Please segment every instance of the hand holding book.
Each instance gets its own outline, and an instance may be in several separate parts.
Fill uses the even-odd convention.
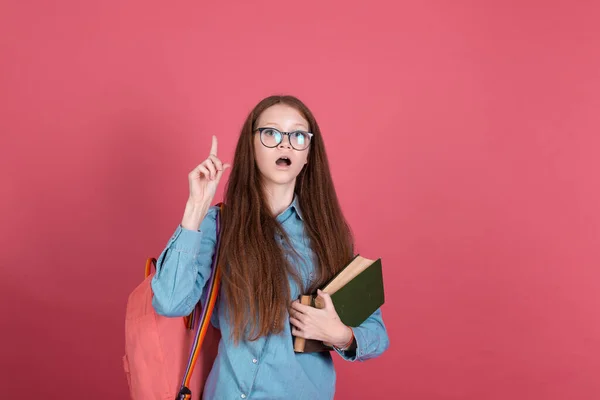
[[[312,307],[319,311],[331,306],[342,324],[335,323],[336,331],[340,326],[351,327],[358,327],[374,312],[383,305],[385,300],[381,259],[369,259],[357,255],[318,292],[319,296],[309,295],[300,295],[300,302],[294,302],[294,308],[304,310],[303,314],[318,315],[308,311],[306,307]],[[294,351],[299,352],[327,351],[333,348],[327,344],[331,342],[306,338],[298,334],[298,329],[291,331],[294,339]],[[325,304],[325,293],[330,306]],[[347,328],[347,332],[352,330]],[[337,334],[333,335],[338,338]]]
[[[293,301],[290,313],[290,322],[292,325],[292,335],[302,338],[315,340],[323,342],[339,348],[346,346],[353,338],[351,329],[342,322],[336,311],[332,301],[330,295],[319,290],[317,291],[318,297],[323,304],[323,308],[316,308],[309,305],[302,304],[299,300]]]

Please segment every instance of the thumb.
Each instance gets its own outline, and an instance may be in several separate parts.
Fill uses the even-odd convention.
[[[317,292],[318,296],[322,298],[326,309],[334,308],[333,303],[329,294],[319,289],[317,289]]]
[[[223,174],[226,169],[231,167],[231,165],[229,164],[223,164],[223,169],[217,171],[216,179],[218,182],[221,178]]]

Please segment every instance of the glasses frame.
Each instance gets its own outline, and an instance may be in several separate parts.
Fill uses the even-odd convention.
[[[314,134],[310,132],[306,132],[301,130],[298,130],[290,132],[283,132],[275,128],[271,127],[260,127],[256,129],[255,128],[255,132],[259,132],[259,138],[262,145],[268,148],[274,148],[278,146],[283,142],[283,138],[279,143],[274,146],[267,146],[262,140],[262,132],[265,130],[270,129],[280,133],[281,134],[288,137],[288,142],[293,149],[297,151],[303,151],[308,150],[312,141]],[[295,148],[291,141],[291,137],[290,135],[299,132],[309,136],[309,145],[303,149],[299,149]]]

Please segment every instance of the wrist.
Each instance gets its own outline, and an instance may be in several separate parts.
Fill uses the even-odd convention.
[[[354,337],[353,330],[348,326],[342,325],[340,332],[330,343],[331,343],[333,347],[337,348],[342,350],[347,348],[353,343]]]
[[[188,200],[185,209],[181,224],[183,228],[196,231],[198,230],[202,221],[207,213],[210,206],[209,204],[198,203]]]

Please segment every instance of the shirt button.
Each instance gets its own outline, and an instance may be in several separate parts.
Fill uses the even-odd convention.
[[[258,360],[255,358],[251,361],[255,364],[257,364]]]
[[[241,394],[240,398],[241,397],[243,399],[247,398],[246,397],[246,395],[245,394]]]

